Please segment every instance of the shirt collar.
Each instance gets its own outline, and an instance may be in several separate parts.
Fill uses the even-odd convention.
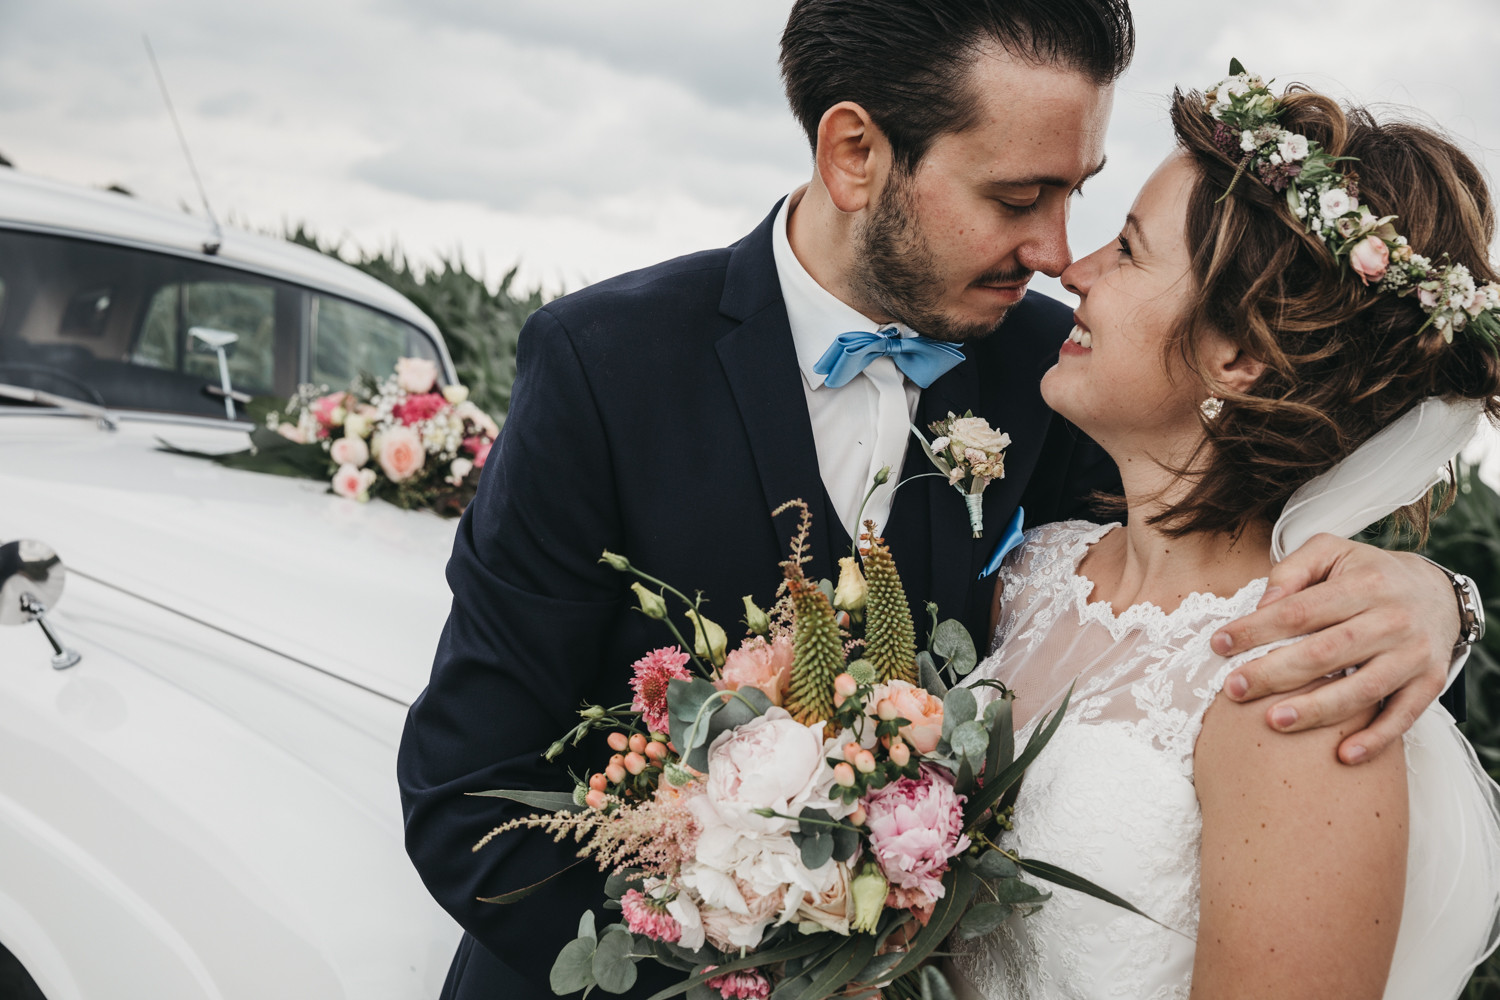
[[[814,371],[814,367],[836,338],[843,333],[857,331],[873,332],[895,326],[903,337],[917,336],[916,332],[903,324],[880,324],[868,318],[824,288],[810,275],[796,256],[789,243],[788,224],[791,212],[806,188],[790,193],[782,204],[772,227],[773,255],[800,369],[809,387],[819,389],[827,377]]]

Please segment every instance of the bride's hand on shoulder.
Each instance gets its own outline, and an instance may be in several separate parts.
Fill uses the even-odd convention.
[[[1336,725],[1385,702],[1371,722],[1341,740],[1337,756],[1350,765],[1374,758],[1403,735],[1444,689],[1461,623],[1452,587],[1440,569],[1413,554],[1392,552],[1327,534],[1317,535],[1274,567],[1258,610],[1222,628],[1210,641],[1214,651],[1224,656],[1278,640],[1306,636],[1302,641],[1279,649],[1239,667],[1225,682],[1224,693],[1241,702],[1292,692],[1321,677],[1355,666],[1361,670],[1310,691],[1269,703],[1265,720],[1275,730],[1291,732]]]

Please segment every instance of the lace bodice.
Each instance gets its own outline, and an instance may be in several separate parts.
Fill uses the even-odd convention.
[[[993,652],[976,671],[1015,689],[1019,739],[1027,739],[1039,716],[1056,706],[1070,683],[1075,685],[1065,722],[1027,773],[1016,801],[1015,828],[1007,845],[1027,857],[1053,862],[1113,890],[1178,933],[1074,891],[1053,888],[1054,897],[1038,914],[1003,927],[998,940],[962,946],[954,965],[984,997],[1187,998],[1197,914],[1200,819],[1192,777],[1192,753],[1204,713],[1231,669],[1265,649],[1227,659],[1212,653],[1207,640],[1219,626],[1253,610],[1264,589],[1264,580],[1253,581],[1231,597],[1194,593],[1170,614],[1149,603],[1116,612],[1105,602],[1088,603],[1093,583],[1075,572],[1088,547],[1116,526],[1070,522],[1034,529],[1001,568],[1002,612]]]
[[[1207,642],[1218,627],[1253,610],[1264,591],[1265,579],[1252,581],[1230,597],[1193,593],[1170,613],[1147,603],[1116,612],[1105,602],[1088,603],[1093,583],[1076,572],[1088,548],[1116,526],[1067,521],[1031,530],[1001,568],[1002,612],[992,652],[975,671],[1015,689],[1019,745],[1073,683],[1074,693],[1062,725],[1023,779],[1005,846],[1026,857],[1055,863],[1124,897],[1163,925],[1068,889],[1047,885],[1054,897],[1029,918],[1014,917],[991,938],[955,945],[949,974],[961,996],[986,1000],[1089,1000],[1121,996],[1137,1000],[1188,1000],[1198,916],[1201,816],[1193,780],[1193,751],[1205,712],[1231,670],[1285,642],[1226,658],[1213,653]],[[1413,738],[1406,743],[1413,805],[1411,857],[1426,857],[1427,884],[1413,885],[1410,865],[1407,904],[1388,997],[1437,997],[1443,992],[1432,969],[1403,962],[1403,954],[1429,952],[1454,932],[1439,922],[1455,886],[1500,875],[1495,792],[1445,713],[1435,706],[1412,731],[1443,781],[1421,784],[1413,771]],[[1462,934],[1469,939],[1433,963],[1462,987],[1466,956],[1484,946],[1476,934],[1486,912],[1493,923],[1495,892],[1487,888],[1472,899]],[[1432,860],[1451,848],[1423,838],[1454,834],[1485,847],[1452,871],[1433,874]],[[1450,816],[1418,801],[1424,790],[1468,803],[1465,816]],[[1413,993],[1399,983],[1413,972],[1423,985]],[[1422,825],[1422,813],[1433,814],[1437,823]]]

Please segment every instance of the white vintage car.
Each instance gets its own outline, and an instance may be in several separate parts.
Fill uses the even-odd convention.
[[[359,371],[388,371],[398,356],[427,356],[453,382],[454,368],[434,324],[402,296],[350,267],[282,241],[212,228],[185,214],[154,210],[118,194],[80,190],[0,170],[0,544],[0,636],[0,999],[195,998],[423,998],[437,995],[460,931],[429,897],[405,856],[394,763],[406,707],[424,686],[449,599],[442,573],[456,524],[431,514],[339,499],[318,482],[236,471],[159,450],[160,441],[203,451],[237,450],[247,442],[240,406],[252,393],[290,394],[299,382],[344,384]]]

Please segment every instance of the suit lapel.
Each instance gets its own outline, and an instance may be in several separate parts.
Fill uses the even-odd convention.
[[[813,563],[805,569],[812,579],[833,575],[836,547],[848,544],[847,535],[836,521],[826,524],[828,510],[804,390],[771,246],[771,227],[778,213],[774,208],[770,216],[733,248],[719,311],[739,323],[718,339],[715,346],[748,439],[768,513],[790,500],[806,500],[815,517],[811,545]],[[796,530],[797,516],[789,512],[774,520],[778,535],[789,540]]]

